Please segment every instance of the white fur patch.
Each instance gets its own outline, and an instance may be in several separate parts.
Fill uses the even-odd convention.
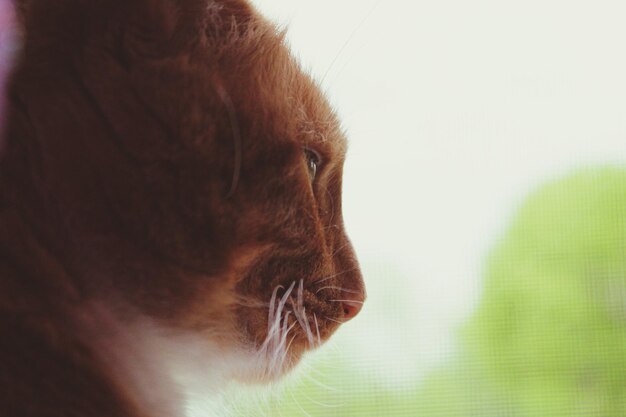
[[[187,405],[192,398],[209,398],[218,396],[225,386],[238,376],[253,373],[260,364],[256,363],[254,354],[247,353],[242,349],[226,349],[221,347],[207,334],[199,334],[168,329],[147,318],[137,318],[128,323],[120,319],[103,306],[90,308],[83,321],[86,336],[99,356],[108,373],[118,384],[124,394],[141,410],[152,417],[185,417]]]

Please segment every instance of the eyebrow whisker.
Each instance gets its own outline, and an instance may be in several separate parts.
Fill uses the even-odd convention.
[[[358,269],[358,267],[354,267],[349,269],[348,269],[334,274],[321,279],[314,282],[313,285],[318,284],[327,280],[338,276],[346,273],[351,272]]]
[[[330,300],[328,301],[335,302],[339,302],[354,303],[363,305],[364,303],[365,302],[354,300],[347,300],[337,299],[335,300]]]
[[[334,286],[325,286],[318,289],[315,294],[317,294],[321,291],[327,289],[332,289],[341,290],[339,291],[355,294],[360,294],[360,291],[348,289],[342,287]]]

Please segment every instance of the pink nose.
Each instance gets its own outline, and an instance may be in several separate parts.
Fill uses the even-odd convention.
[[[344,318],[345,321],[351,320],[353,318],[361,311],[363,303],[359,301],[355,301],[343,300],[342,303]]]

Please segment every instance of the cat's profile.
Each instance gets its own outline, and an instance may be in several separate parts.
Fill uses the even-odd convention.
[[[283,43],[282,35],[244,0],[19,0],[15,6],[23,31],[23,46],[7,89],[6,126],[0,164],[0,415],[5,416],[96,416],[121,417],[182,415],[185,383],[222,384],[231,379],[247,382],[271,381],[297,364],[303,353],[325,341],[340,324],[358,313],[365,294],[356,258],[344,231],[341,210],[341,180],[346,141],[333,112],[314,83],[302,72]]]

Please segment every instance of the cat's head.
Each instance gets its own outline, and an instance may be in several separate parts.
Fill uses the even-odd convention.
[[[26,154],[28,173],[19,188],[34,190],[23,195],[26,216],[48,221],[39,227],[58,241],[89,294],[111,292],[142,313],[172,326],[203,333],[226,349],[239,350],[256,364],[242,379],[272,379],[296,364],[303,352],[324,342],[341,323],[357,315],[366,296],[357,261],[344,230],[341,202],[342,169],[347,143],[336,116],[315,84],[291,57],[281,34],[244,1],[146,0],[107,2],[58,1],[25,4],[26,46],[13,84],[7,156]],[[7,170],[24,170],[23,157],[14,157]],[[17,138],[33,146],[16,144]]]

